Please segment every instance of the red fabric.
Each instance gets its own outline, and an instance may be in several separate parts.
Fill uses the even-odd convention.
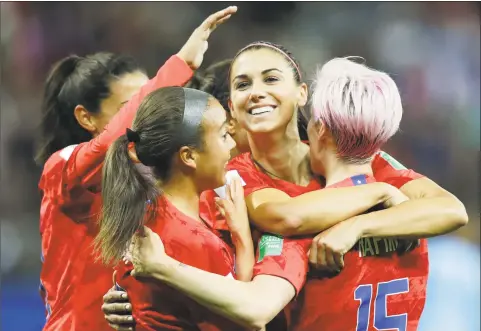
[[[102,297],[112,285],[112,269],[95,262],[92,242],[98,231],[96,224],[101,204],[99,189],[102,163],[106,152],[111,143],[125,132],[126,127],[130,126],[140,103],[144,97],[155,89],[166,86],[182,85],[189,80],[194,72],[179,58],[173,55],[158,72],[156,77],[149,81],[113,118],[102,134],[88,142],[66,148],[53,154],[45,164],[39,185],[42,195],[40,215],[40,231],[42,244],[43,264],[40,277],[41,281],[40,291],[47,307],[47,320],[44,330],[69,331],[111,330],[105,320],[101,309]]]
[[[309,274],[306,284],[297,301],[290,306],[291,325],[290,330],[297,331],[326,330],[334,331],[355,330],[376,330],[383,329],[390,330],[397,326],[401,330],[416,331],[425,303],[427,279],[429,267],[427,248],[427,240],[421,240],[421,245],[411,252],[400,256],[394,251],[397,246],[397,239],[375,238],[360,240],[353,249],[344,256],[345,267],[340,274],[332,278],[325,277],[321,275]],[[407,324],[392,322],[393,315],[407,314]],[[356,300],[356,296],[364,300],[366,310],[364,314],[360,312],[360,300]],[[349,179],[332,187],[353,186]],[[393,293],[398,291],[401,285],[407,285],[409,290],[405,293]],[[372,294],[361,294],[363,290],[372,290]],[[367,328],[362,328],[362,319],[367,323]],[[379,285],[391,281],[389,285]],[[302,241],[299,245],[307,246]],[[390,295],[382,295],[383,291]]]
[[[157,282],[139,281],[128,274],[132,266],[120,263],[117,268],[120,276],[118,280],[119,285],[127,291],[133,307],[133,315],[136,322],[136,331],[151,330],[241,330],[243,329],[202,307],[186,296],[164,284]],[[234,274],[234,256],[231,248],[203,223],[184,215],[165,199],[160,200],[157,219],[148,226],[162,238],[168,255],[185,264],[216,274],[227,276]]]
[[[386,259],[382,258],[370,259],[378,263],[377,270],[384,270],[381,274],[386,276],[388,280],[397,278],[395,271],[399,269],[399,274],[404,274],[410,277],[408,301],[400,304],[392,304],[392,301],[402,297],[388,297],[387,315],[395,314],[399,311],[406,311],[406,305],[415,305],[409,311],[409,323],[408,330],[414,330],[424,305],[426,279],[428,267],[427,250],[427,241],[421,240],[421,246],[413,252],[401,257],[393,256],[389,262],[394,263],[394,267],[390,264],[385,267]],[[254,276],[263,274],[277,276],[287,280],[295,287],[297,295],[304,284],[308,266],[307,250],[312,242],[312,238],[296,239],[284,238],[282,254],[278,256],[266,256],[259,262],[259,247],[257,253],[257,262],[254,268]],[[325,317],[324,308],[328,309],[333,306],[331,298],[326,295],[319,297],[321,293],[317,292],[307,298],[312,301],[305,300],[307,294],[313,291],[302,291],[298,299],[285,310],[288,322],[292,330],[340,330],[355,329],[355,324],[348,326],[342,313],[345,309],[340,305],[335,306],[337,310],[328,310],[327,316],[333,312],[338,312],[330,321],[339,321],[341,325],[315,324],[320,313]],[[228,170],[237,170],[246,183],[244,189],[246,197],[259,189],[270,188],[279,189],[292,197],[321,188],[320,184],[314,180],[305,188],[282,180],[272,178],[257,169],[248,152],[235,158],[229,163]],[[412,180],[424,177],[391,161],[385,153],[380,152],[373,158],[372,165],[374,175],[378,181],[386,182],[396,187],[400,187]],[[370,278],[358,278],[358,269],[353,268],[351,274],[345,269],[339,276],[332,279],[338,282],[342,274],[344,282],[355,280],[357,285],[361,285],[363,281],[379,282],[372,272]],[[353,308],[357,309],[358,301],[353,300],[354,288],[348,288],[349,293],[339,292],[344,286],[337,282],[330,290],[332,294],[339,293],[337,298],[348,298],[354,302]],[[318,280],[309,278],[305,286],[310,289]],[[349,186],[354,184],[350,179],[344,182],[338,186]],[[310,313],[306,313],[306,306],[305,302],[312,302]],[[348,254],[345,258],[349,260],[356,256],[358,252]],[[386,241],[390,250],[395,241]],[[298,307],[303,307],[301,316]],[[372,315],[369,329],[370,331],[372,326]],[[303,325],[297,321],[306,321]],[[367,264],[367,268],[375,268]],[[373,292],[374,299],[377,292]]]

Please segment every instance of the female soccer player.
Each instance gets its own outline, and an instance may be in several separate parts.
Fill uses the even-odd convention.
[[[216,26],[226,20],[236,11],[236,7],[230,7],[212,15],[197,28],[177,55],[170,58],[150,82],[144,73],[132,59],[110,54],[96,54],[85,58],[74,56],[66,57],[54,67],[46,82],[43,107],[44,117],[42,123],[43,143],[39,149],[38,161],[44,163],[44,169],[39,185],[42,195],[40,229],[42,240],[42,252],[41,291],[45,301],[47,316],[45,330],[108,330],[108,325],[96,307],[100,305],[102,295],[110,287],[111,271],[94,261],[95,257],[91,248],[92,240],[97,232],[96,220],[100,201],[100,170],[108,146],[130,126],[140,101],[150,92],[162,86],[185,84],[200,65],[207,45],[207,39]]]
[[[341,255],[334,254],[335,265],[346,266],[339,276],[332,278],[325,274],[318,277],[309,277],[306,286],[288,312],[291,330],[356,330],[381,329],[416,330],[425,300],[425,288],[428,271],[427,245],[424,238],[420,247],[399,257],[395,252],[398,241],[391,238],[395,236],[424,237],[428,226],[422,224],[408,228],[403,224],[396,224],[387,220],[379,221],[368,219],[362,221],[353,219],[337,224],[322,234],[326,237],[331,236],[338,240],[332,241],[346,250]],[[312,109],[313,115],[308,131],[310,140],[312,169],[326,178],[326,192],[339,190],[339,187],[362,185],[374,180],[369,162],[376,152],[398,129],[402,114],[402,105],[396,85],[389,76],[343,59],[336,59],[327,63],[320,72],[314,94]],[[250,321],[260,329],[266,321],[264,317],[272,318],[301,290],[308,270],[307,252],[313,239],[286,239],[273,235],[265,235],[261,238],[252,282],[244,283],[229,280],[189,267],[178,268],[178,262],[165,255],[160,237],[147,230],[147,236],[135,241],[133,252],[134,274],[151,276],[187,293],[198,302],[236,321]],[[357,250],[351,249],[359,239]],[[374,301],[371,318],[371,301]]]
[[[380,203],[392,204],[389,200],[396,193],[391,185],[376,183],[354,187],[338,188],[334,190],[318,190],[323,186],[311,173],[309,157],[309,147],[300,141],[295,120],[298,108],[304,106],[307,100],[307,87],[302,83],[299,66],[290,53],[282,47],[264,42],[257,42],[249,45],[240,51],[234,60],[230,76],[232,113],[242,127],[246,128],[252,153],[243,154],[233,159],[229,164],[229,169],[237,169],[246,184],[244,190],[250,218],[254,224],[268,232],[290,235],[316,233],[361,213]],[[381,214],[385,225],[399,230],[398,224],[402,225],[404,230],[414,228],[419,236],[442,234],[462,226],[467,220],[463,205],[454,197],[431,181],[399,165],[384,153],[378,153],[371,164],[376,180],[394,183],[412,200],[390,209],[369,214],[374,219]],[[281,308],[291,300],[295,293],[295,287],[280,277],[265,276],[261,273],[248,285],[242,283],[242,297],[225,295],[221,298],[212,295],[211,300],[228,300],[214,309],[221,313],[220,307],[231,307],[230,317],[234,319],[248,319],[250,323],[262,325],[278,313]],[[335,264],[334,257],[319,253],[319,261],[312,254],[328,244],[316,237],[311,250],[311,258],[321,264]],[[236,285],[228,280],[219,280],[234,290]],[[357,239],[352,230],[345,233],[349,240]],[[262,293],[266,295],[255,296],[256,303],[252,303],[252,293]],[[273,241],[274,252],[280,248]],[[281,263],[277,265],[281,270],[285,264]],[[349,196],[349,203],[344,202]],[[347,251],[340,251],[339,256]],[[111,300],[107,295],[105,301]],[[228,293],[229,289],[222,288]]]
[[[157,90],[146,97],[140,106],[133,124],[133,128],[115,142],[109,150],[103,167],[102,196],[103,202],[99,233],[95,241],[101,252],[104,263],[119,262],[133,236],[145,220],[146,224],[166,240],[166,249],[170,254],[183,263],[223,276],[232,277],[235,269],[245,281],[251,279],[254,253],[248,218],[243,197],[242,186],[234,182],[231,189],[233,201],[240,201],[239,209],[229,215],[231,233],[236,250],[235,263],[232,250],[220,237],[214,228],[212,220],[199,218],[199,205],[201,192],[225,185],[226,166],[235,143],[227,132],[227,120],[225,111],[216,99],[204,92],[186,88],[172,87]],[[138,330],[236,330],[241,328],[212,314],[183,295],[165,285],[157,285],[150,282],[141,282],[130,276],[130,271],[122,262],[119,267],[119,285],[130,293]],[[135,165],[139,163],[152,168],[154,180],[142,176]],[[236,205],[232,202],[227,209]]]

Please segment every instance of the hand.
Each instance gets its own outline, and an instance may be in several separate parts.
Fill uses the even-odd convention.
[[[351,249],[360,238],[360,233],[355,220],[354,219],[341,222],[322,232],[313,239],[309,253],[309,262],[318,270],[334,272],[340,272],[344,266],[343,255]]]
[[[244,197],[244,191],[240,179],[234,176],[231,181],[226,186],[226,199],[215,198],[216,206],[223,217],[225,217],[227,223],[232,234],[243,234],[248,233],[250,237],[250,228],[247,209]]]
[[[206,51],[208,47],[208,39],[211,33],[221,24],[228,20],[237,10],[237,6],[230,6],[209,16],[199,27],[197,27],[184,45],[178,53],[177,56],[184,60],[189,65],[192,70],[198,69],[202,63]]]
[[[105,318],[111,327],[116,330],[123,331],[133,331],[135,327],[135,322],[132,315],[132,307],[129,301],[127,293],[123,291],[116,290],[116,284],[115,282],[116,270],[113,274],[113,281],[114,285],[103,297],[103,302],[102,309]]]
[[[155,271],[158,271],[157,267],[162,265],[163,263],[168,257],[165,252],[165,249],[163,243],[158,235],[149,228],[144,226],[142,233],[136,234],[133,238],[129,248],[129,257],[124,258],[124,261],[128,261],[132,262],[134,269],[131,273],[132,276],[137,277],[151,277]]]
[[[397,188],[388,184],[386,185],[389,185],[389,196],[390,196],[382,205],[386,208],[390,208],[409,200],[409,198],[402,192]]]

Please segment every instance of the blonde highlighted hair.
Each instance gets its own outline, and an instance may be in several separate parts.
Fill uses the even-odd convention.
[[[326,63],[317,72],[317,76],[312,89],[312,105],[311,109],[313,120],[320,121],[329,129],[336,143],[338,156],[345,161],[352,163],[359,163],[368,162],[375,153],[396,133],[399,128],[403,110],[399,90],[391,77],[383,72],[372,69],[363,64],[354,62],[352,57],[336,58]]]

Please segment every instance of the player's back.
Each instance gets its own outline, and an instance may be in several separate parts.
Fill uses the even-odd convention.
[[[358,331],[377,330],[387,330],[412,331],[416,330],[425,302],[428,269],[427,240],[421,240],[421,245],[409,253],[398,255],[397,251],[399,240],[392,238],[363,238],[344,257],[345,267],[338,276],[328,277],[324,274],[309,273],[306,284],[295,304],[291,305],[292,313],[292,330],[299,331],[322,330],[337,331],[354,330]],[[375,181],[364,176],[355,176],[332,187],[350,186]]]
[[[95,262],[95,257],[92,242],[97,232],[96,220],[101,201],[100,195],[83,190],[76,190],[74,200],[76,204],[65,203],[58,191],[62,190],[60,177],[67,161],[62,157],[60,151],[51,156],[45,165],[39,187],[42,193],[42,197],[40,217],[40,228],[42,248],[42,267],[40,277],[40,291],[45,303],[47,315],[47,320],[43,330],[73,330],[77,331],[88,330],[110,330],[100,309],[103,294],[111,287],[112,269],[104,266],[99,262]]]
[[[139,281],[129,275],[133,266],[120,263],[117,267],[119,274],[117,278],[118,285],[127,291],[133,308],[133,315],[136,322],[136,330],[157,330],[242,330],[242,328],[202,307],[186,296],[162,283],[153,281]],[[207,271],[228,277],[233,277],[234,269],[234,259],[232,250],[218,235],[211,227],[212,222],[202,222],[193,219],[182,213],[163,197],[159,201],[156,220],[147,225],[162,238],[167,254],[182,263]]]

